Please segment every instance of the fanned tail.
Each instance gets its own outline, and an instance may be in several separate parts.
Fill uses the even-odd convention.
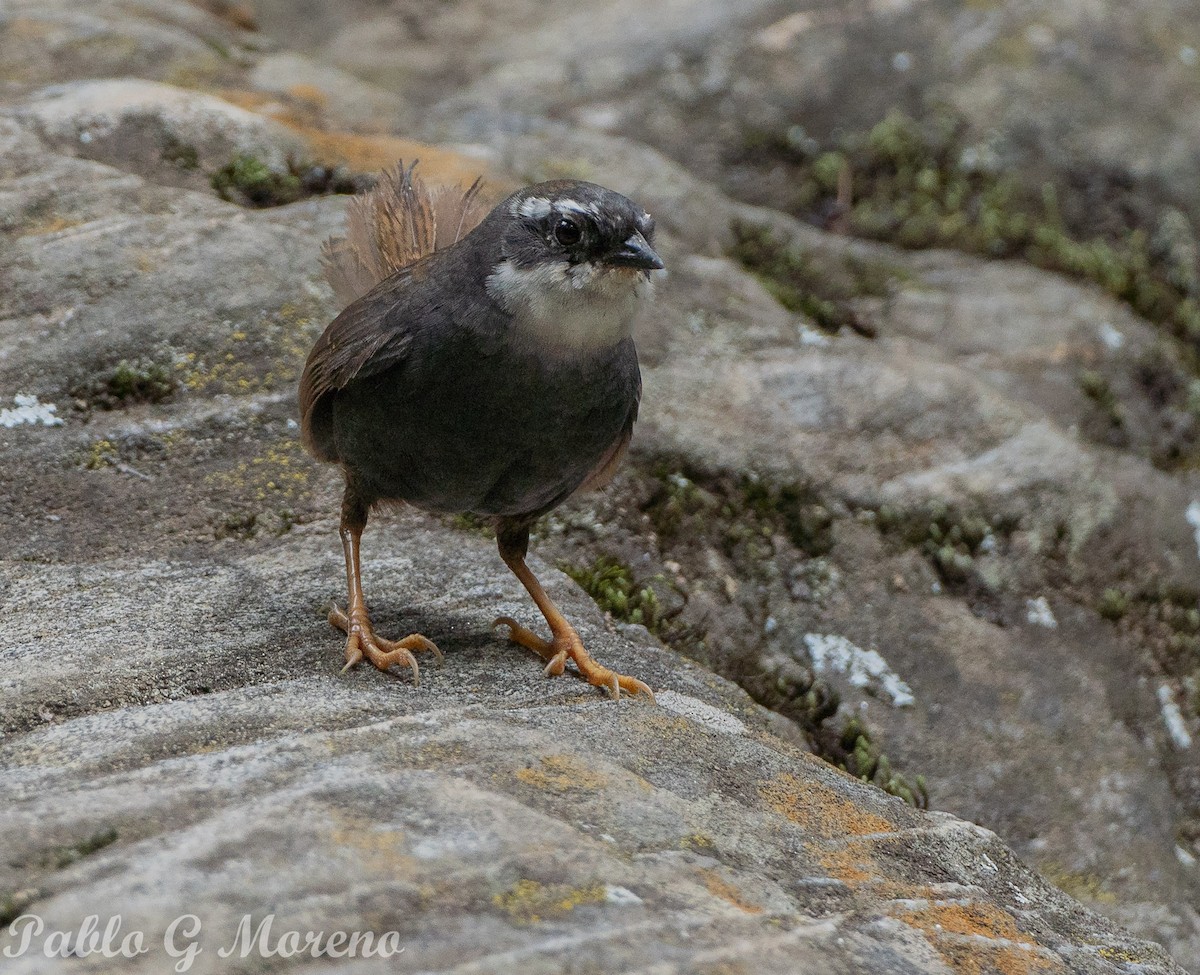
[[[401,163],[391,170],[384,171],[375,187],[367,193],[352,200],[348,206],[345,236],[329,238],[322,247],[322,262],[326,278],[340,300],[347,306],[393,273],[434,251],[454,243],[477,225],[487,213],[479,198],[481,180],[477,179],[465,191],[460,185],[440,186],[432,189],[414,173],[416,161],[406,168]]]

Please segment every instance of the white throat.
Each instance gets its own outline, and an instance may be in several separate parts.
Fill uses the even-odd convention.
[[[608,268],[585,262],[575,265],[558,263],[520,269],[510,260],[504,260],[486,280],[487,290],[504,309],[514,316],[514,325],[519,337],[545,348],[559,348],[564,351],[583,350],[615,345],[631,334],[640,303],[653,295],[654,283],[644,274],[630,269]]]

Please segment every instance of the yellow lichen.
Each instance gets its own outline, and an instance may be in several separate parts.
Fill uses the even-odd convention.
[[[310,476],[299,441],[293,438],[285,438],[267,446],[261,454],[236,464],[232,469],[217,471],[206,476],[205,483],[233,492],[245,498],[264,503],[279,504],[293,501],[307,492]]]
[[[113,465],[117,459],[117,451],[115,445],[107,439],[100,439],[92,444],[85,461],[85,467],[90,470],[98,470]]]
[[[574,791],[597,791],[608,785],[608,777],[593,771],[570,755],[552,755],[541,758],[538,767],[528,767],[517,770],[515,774],[516,778],[527,785],[559,792]]]
[[[19,227],[16,232],[16,236],[44,236],[79,225],[81,221],[71,219],[55,214],[29,223]]]
[[[492,901],[495,906],[506,913],[516,924],[535,924],[547,918],[561,917],[573,911],[577,907],[585,904],[603,902],[607,896],[604,884],[594,884],[582,887],[572,887],[560,884],[544,885],[532,879],[521,879],[506,891],[493,896]]]
[[[1105,886],[1104,882],[1098,875],[1067,870],[1056,863],[1043,863],[1038,865],[1039,872],[1054,885],[1075,899],[1100,904],[1115,904],[1117,899],[1115,894]]]

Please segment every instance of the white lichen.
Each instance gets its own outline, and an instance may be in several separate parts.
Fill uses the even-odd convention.
[[[1200,501],[1194,499],[1186,510],[1185,515],[1186,521],[1194,529],[1194,537],[1197,547],[1198,557],[1200,557]]]
[[[1120,331],[1110,322],[1105,321],[1100,323],[1098,331],[1100,340],[1106,347],[1109,351],[1116,351],[1122,348],[1125,342],[1125,335]]]
[[[885,695],[897,708],[914,705],[915,699],[910,688],[891,668],[876,650],[864,650],[842,636],[810,633],[803,638],[815,671],[821,673],[830,671],[844,674],[853,686],[870,690],[877,694]]]
[[[1179,707],[1175,702],[1172,690],[1166,685],[1162,685],[1158,688],[1157,697],[1160,705],[1160,709],[1168,734],[1176,748],[1181,751],[1189,749],[1192,744],[1192,737]]]
[[[55,404],[41,404],[36,396],[17,394],[14,398],[15,407],[0,410],[0,427],[11,428],[24,424],[41,425],[49,427],[63,425],[63,419],[55,415],[57,408]]]
[[[1026,600],[1027,620],[1030,624],[1052,629],[1057,628],[1058,622],[1048,602],[1044,596],[1040,596],[1035,599]]]

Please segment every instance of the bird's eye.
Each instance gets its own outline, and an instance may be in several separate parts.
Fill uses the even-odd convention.
[[[582,230],[577,222],[569,218],[562,217],[555,226],[554,234],[558,243],[566,248],[578,244],[582,237]]]

